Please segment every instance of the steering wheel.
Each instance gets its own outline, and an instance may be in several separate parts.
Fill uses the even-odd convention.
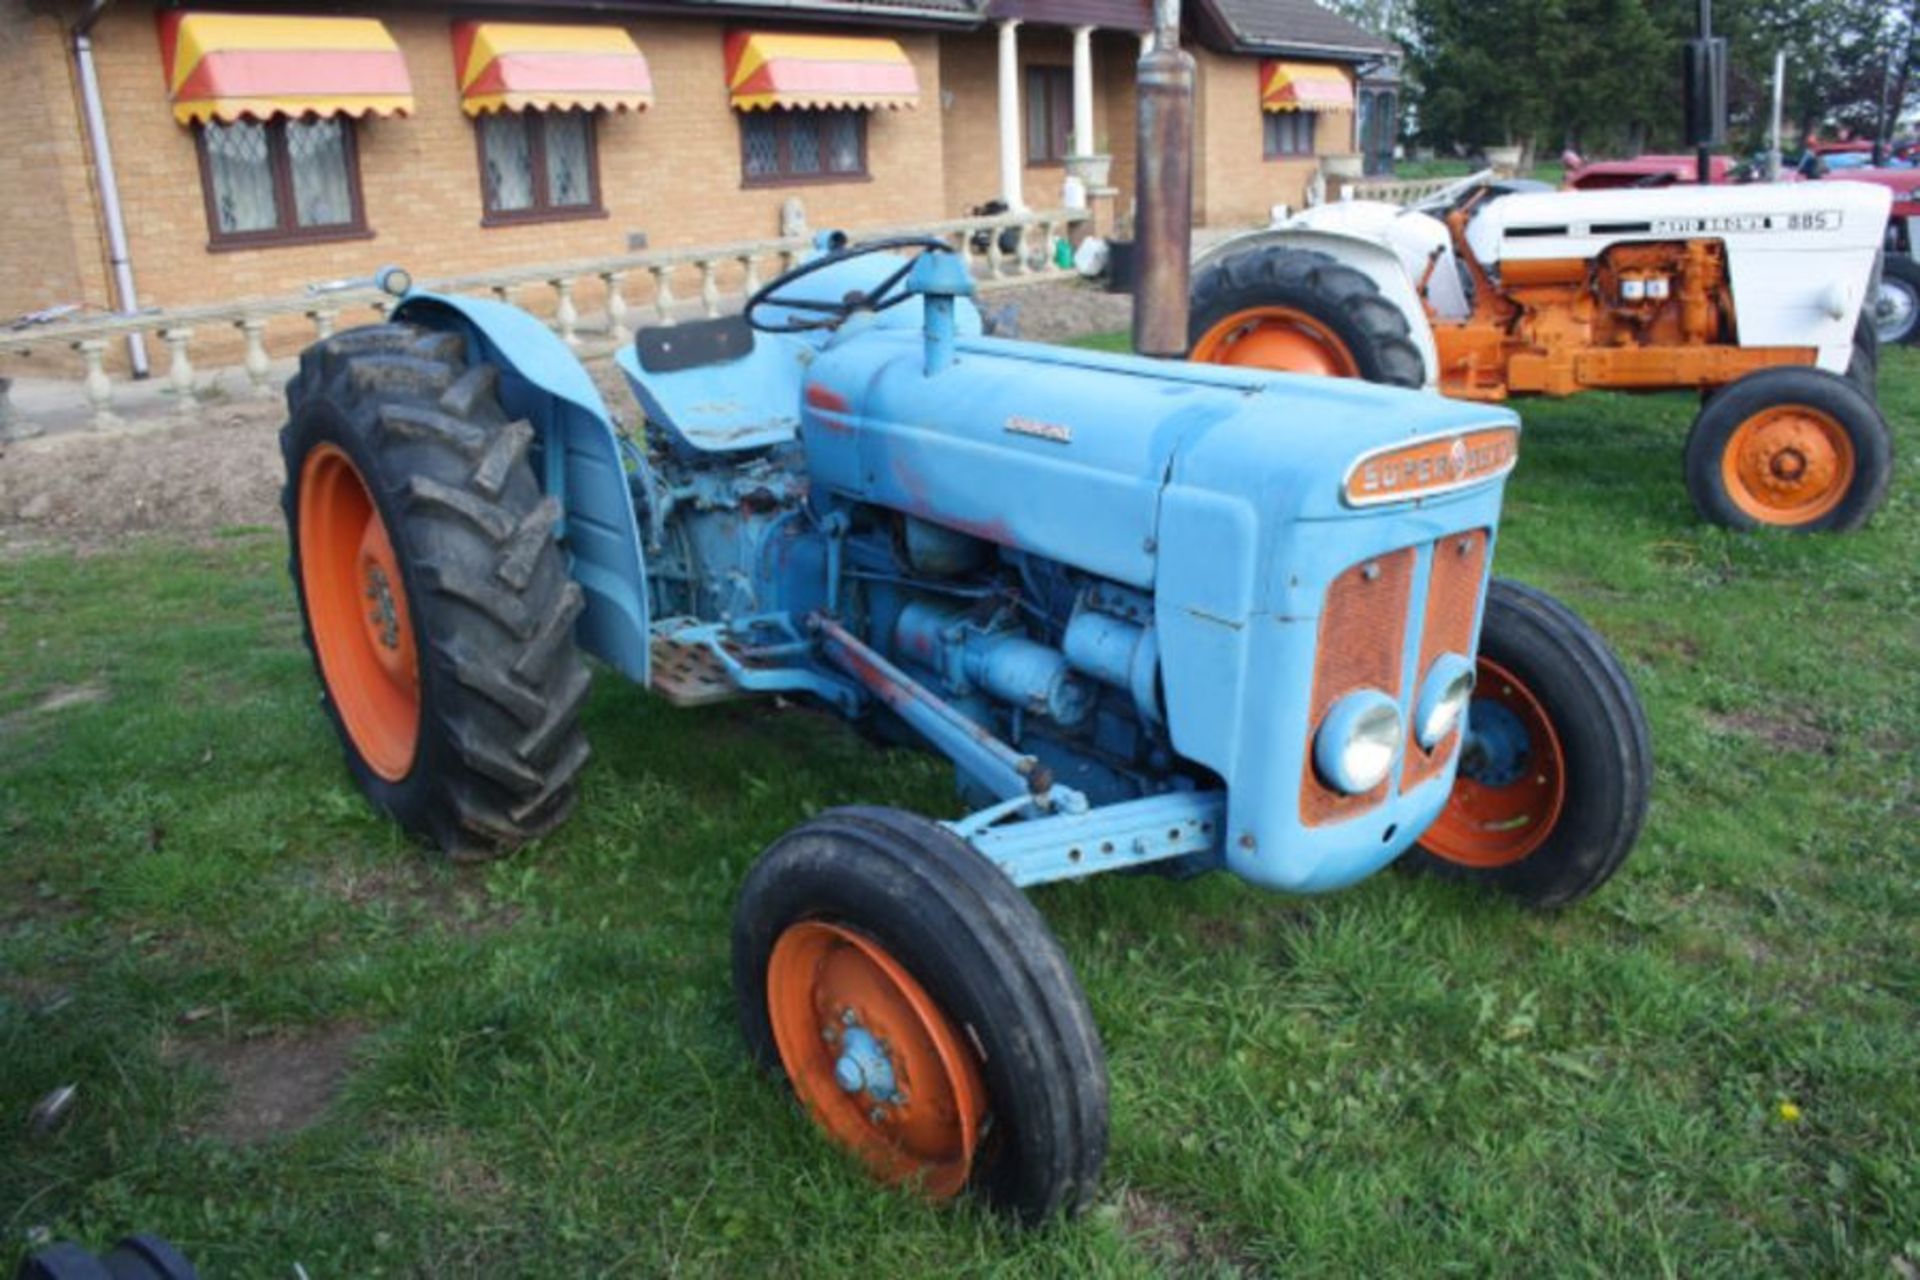
[[[743,314],[748,325],[755,331],[772,334],[787,334],[837,327],[859,312],[880,312],[904,302],[912,295],[900,287],[918,258],[908,260],[869,291],[854,290],[837,301],[778,297],[779,292],[818,272],[853,259],[877,253],[914,248],[927,252],[953,252],[951,244],[929,236],[900,236],[839,247],[778,276],[753,294],[746,304]],[[756,310],[765,306],[776,306],[792,310],[819,313],[816,319],[789,318],[779,325],[756,318]]]

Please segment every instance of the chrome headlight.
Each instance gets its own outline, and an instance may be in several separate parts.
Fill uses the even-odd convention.
[[[1379,690],[1365,689],[1348,694],[1337,701],[1325,717],[1315,737],[1314,759],[1317,770],[1329,785],[1346,794],[1361,794],[1373,789],[1386,779],[1400,753],[1404,729],[1395,703]]]
[[[1475,671],[1472,663],[1457,654],[1443,654],[1433,664],[1423,682],[1415,710],[1414,724],[1416,740],[1424,750],[1433,751],[1462,720],[1475,684]]]

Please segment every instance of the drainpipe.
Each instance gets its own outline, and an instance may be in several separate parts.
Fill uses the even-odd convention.
[[[118,307],[121,315],[134,315],[139,307],[100,91],[92,53],[91,31],[111,0],[92,0],[72,31],[73,50],[90,147],[94,161]],[[135,378],[146,378],[150,370],[143,335],[133,331],[127,335],[129,356]]]

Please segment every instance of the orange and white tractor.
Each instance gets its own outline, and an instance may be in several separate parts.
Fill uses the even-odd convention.
[[[1863,306],[1876,289],[1889,196],[1883,188],[1854,184],[1564,191],[1470,181],[1417,209],[1356,200],[1331,203],[1221,244],[1194,266],[1190,358],[1213,363],[1293,370],[1433,389],[1464,400],[1502,401],[1511,395],[1697,389],[1704,398],[1685,449],[1686,486],[1701,516],[1722,525],[1811,531],[1856,529],[1882,504],[1891,471],[1891,439],[1874,391],[1879,347]]]

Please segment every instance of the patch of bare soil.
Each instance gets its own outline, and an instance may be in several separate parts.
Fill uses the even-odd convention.
[[[1167,1275],[1204,1275],[1249,1276],[1258,1274],[1258,1268],[1241,1251],[1206,1228],[1192,1213],[1134,1189],[1127,1189],[1120,1198],[1120,1223]]]
[[[169,420],[111,432],[69,432],[0,445],[0,550],[53,546],[98,547],[125,535],[156,532],[206,534],[239,525],[278,525],[282,471],[276,431],[285,414],[277,403],[263,402],[203,407],[191,421]]]
[[[359,1024],[344,1023],[296,1034],[278,1034],[242,1040],[193,1041],[179,1045],[175,1057],[207,1067],[221,1078],[227,1090],[214,1111],[192,1130],[237,1145],[247,1145],[306,1128],[318,1120],[336,1096],[350,1068],[353,1051],[367,1033]]]
[[[990,291],[977,298],[982,314],[997,334],[1029,341],[1060,342],[1092,334],[1126,330],[1131,324],[1131,294],[1105,292],[1099,285],[1084,281],[1049,282],[1044,284]]]
[[[1709,717],[1716,727],[1764,742],[1772,747],[1808,754],[1831,754],[1836,746],[1833,735],[1799,716],[1775,715],[1754,711],[1737,711],[1723,714],[1714,714]]]

